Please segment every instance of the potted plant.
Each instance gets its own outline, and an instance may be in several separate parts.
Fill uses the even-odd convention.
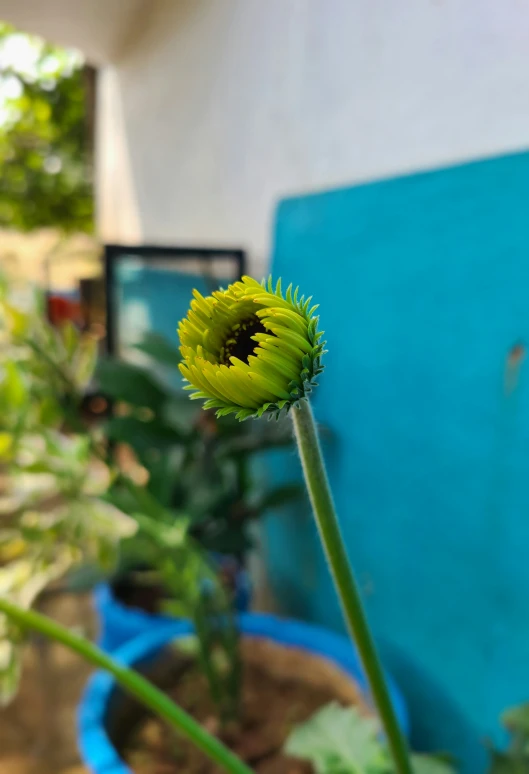
[[[163,337],[150,333],[136,348],[149,358],[149,366],[111,359],[100,361],[96,376],[100,388],[114,404],[114,413],[101,429],[115,447],[113,452],[131,477],[138,468],[145,482],[143,489],[158,506],[150,509],[150,517],[173,520],[184,512],[188,521],[188,533],[218,564],[228,590],[233,595],[236,609],[242,612],[249,608],[250,582],[246,567],[247,552],[252,546],[251,525],[266,511],[301,496],[303,490],[295,483],[269,489],[255,475],[256,464],[268,450],[292,445],[292,437],[288,423],[242,424],[230,417],[217,418],[213,411],[204,411],[190,403],[180,388],[176,387],[174,369],[181,361],[180,353]],[[102,623],[100,644],[110,651],[163,619],[161,615],[176,612],[174,594],[168,599],[158,571],[158,557],[152,546],[147,552],[143,544],[144,536],[141,530],[135,540],[127,541],[120,564],[110,584],[101,584],[96,591],[96,606]],[[126,478],[117,478],[108,497],[127,513],[137,512],[136,494],[132,494]]]
[[[188,317],[180,326],[183,360],[180,369],[198,398],[206,399],[206,408],[216,408],[220,416],[235,413],[238,419],[289,412],[292,418],[310,497],[346,620],[358,652],[367,691],[363,704],[378,716],[389,751],[392,771],[407,774],[412,771],[407,742],[386,675],[381,667],[339,531],[308,400],[321,366],[323,346],[310,300],[301,299],[289,288],[283,297],[279,283],[274,290],[248,278],[205,299],[197,293]],[[252,694],[265,720],[270,716],[271,701],[259,693],[260,678],[253,684],[246,679],[253,667],[273,673],[275,659],[259,648],[252,638],[264,639],[263,620],[239,618],[240,627],[249,639],[241,660],[245,671],[227,670],[221,658],[217,671],[244,678],[241,706],[225,706],[216,718],[212,711],[197,710],[198,720],[190,715],[202,675],[193,665],[196,641],[182,649],[182,637],[191,630],[184,621],[168,623],[166,630],[150,633],[156,641],[146,648],[135,651],[137,640],[127,644],[117,660],[75,634],[13,600],[12,592],[0,599],[6,644],[20,641],[25,631],[32,628],[69,646],[93,664],[105,668],[113,680],[161,718],[169,722],[180,738],[191,742],[186,755],[195,747],[224,770],[248,774],[257,753],[240,748],[248,739],[248,733],[240,733],[246,708]],[[298,704],[303,708],[342,698],[330,690],[336,681],[329,676],[338,668],[337,683],[342,690],[347,682],[343,672],[348,666],[334,657],[327,646],[318,650],[326,656],[317,668],[309,667],[298,647],[314,650],[318,640],[313,630],[289,635],[293,624],[276,623],[288,645],[287,655],[295,659],[287,670],[291,685],[295,664],[302,664],[302,682],[321,668],[326,671],[319,703],[305,697]],[[179,634],[180,645],[172,670],[181,706],[128,666],[154,655],[161,658],[159,648]],[[196,594],[205,604],[204,614],[214,633],[222,631],[221,640],[231,636],[233,620],[227,608],[217,606],[216,599],[223,599],[221,584],[216,584],[214,572],[206,584],[200,583]],[[175,543],[192,556],[196,547],[183,524],[173,525],[150,518],[142,501],[143,490],[133,483],[141,510],[137,523],[147,520],[146,532],[151,531],[156,540],[161,527],[163,540]],[[303,720],[290,704],[281,730],[285,737],[293,720]],[[346,664],[353,664],[355,650],[342,642],[341,648],[347,648]],[[190,695],[180,694],[189,674]],[[200,628],[196,628],[197,641],[201,640]],[[209,656],[217,660],[216,647]],[[265,648],[271,638],[266,635]]]
[[[309,720],[314,711],[330,702],[358,709],[362,716],[372,717],[366,681],[355,650],[346,638],[319,627],[266,614],[245,613],[237,617],[241,640],[243,678],[239,711],[229,719],[222,721],[210,696],[199,667],[189,658],[191,625],[184,620],[159,625],[125,644],[113,654],[120,664],[132,667],[152,680],[240,755],[251,769],[260,772],[304,772],[319,771],[308,764],[300,764],[298,751],[285,749],[285,742],[297,725]],[[179,741],[165,723],[145,711],[122,690],[109,673],[99,672],[90,680],[78,713],[79,740],[83,761],[94,774],[100,774],[109,769],[115,774],[150,774],[167,770],[213,772],[220,770],[190,744]],[[390,680],[392,700],[403,731],[408,731],[406,711],[400,692]],[[450,774],[444,771],[430,774]]]

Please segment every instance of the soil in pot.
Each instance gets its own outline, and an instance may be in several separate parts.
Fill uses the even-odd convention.
[[[294,726],[306,720],[319,708],[332,701],[360,706],[364,711],[368,711],[355,682],[330,662],[301,650],[285,647],[266,640],[246,637],[242,642],[243,680],[241,715],[238,724],[222,727],[207,689],[206,682],[195,664],[175,669],[175,664],[168,664],[165,676],[157,675],[157,681],[175,701],[221,739],[259,774],[314,774],[311,764],[286,757],[282,750],[287,737]],[[135,774],[216,774],[222,770],[187,742],[180,739],[159,720],[144,714],[138,718],[138,707],[129,706],[129,715],[121,713],[120,730],[117,735],[119,752]]]

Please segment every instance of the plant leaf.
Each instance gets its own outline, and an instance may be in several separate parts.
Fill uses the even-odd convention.
[[[108,438],[116,442],[129,444],[138,454],[142,455],[150,449],[156,449],[160,451],[179,444],[183,441],[183,435],[178,429],[155,418],[151,420],[144,421],[134,416],[116,416],[109,420],[106,426],[106,433]]]
[[[156,412],[160,410],[161,406],[172,396],[146,369],[123,361],[111,360],[102,360],[98,365],[96,376],[101,390],[112,399],[136,406],[149,408]]]
[[[298,500],[304,496],[305,490],[302,485],[294,484],[287,484],[277,487],[267,492],[260,501],[258,505],[259,512],[269,509],[281,507],[291,502]]]
[[[317,774],[390,774],[389,756],[379,737],[379,725],[377,720],[360,714],[359,710],[353,706],[345,708],[334,702],[322,708],[305,723],[294,729],[287,741],[285,750],[288,755],[311,761]]]
[[[310,760],[317,774],[391,774],[394,770],[387,746],[383,741],[378,720],[361,714],[356,707],[344,707],[336,703],[331,703],[320,710],[305,723],[294,729],[287,741],[285,749],[286,753],[298,758]],[[413,774],[455,774],[454,767],[441,756],[427,755],[411,755]]]
[[[526,703],[510,708],[504,711],[501,716],[501,723],[511,732],[515,732],[529,737],[529,703]]]
[[[0,630],[0,707],[6,707],[17,693],[21,670],[21,661],[20,646],[7,639],[2,639]]]
[[[449,762],[440,756],[421,754],[413,754],[411,757],[412,767],[414,774],[455,774],[455,769]]]
[[[182,359],[178,348],[171,343],[165,336],[152,332],[147,332],[141,342],[134,345],[134,348],[147,354],[161,364],[175,368],[177,368]]]

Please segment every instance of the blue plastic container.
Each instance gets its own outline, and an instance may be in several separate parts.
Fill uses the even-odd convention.
[[[101,584],[96,587],[94,594],[94,604],[100,622],[99,647],[108,652],[112,652],[129,641],[141,635],[155,627],[164,626],[175,621],[172,617],[164,615],[155,615],[145,612],[140,609],[124,605],[114,596],[111,586],[107,584]],[[237,575],[235,593],[235,609],[241,613],[247,611],[251,600],[251,584],[246,570],[239,570]]]
[[[329,660],[355,680],[367,695],[367,685],[356,653],[348,639],[325,629],[308,624],[264,614],[246,613],[239,616],[240,631],[246,635],[270,639],[276,643],[301,649]],[[109,737],[108,729],[112,721],[112,698],[117,686],[113,677],[105,672],[97,672],[88,683],[78,713],[79,743],[83,760],[93,774],[133,774],[120,758]],[[114,654],[121,664],[134,667],[140,670],[152,663],[164,646],[193,632],[189,621],[181,620],[152,625],[140,636],[128,642]],[[403,698],[391,679],[390,689],[394,706],[403,732],[408,736],[409,732],[407,711]]]

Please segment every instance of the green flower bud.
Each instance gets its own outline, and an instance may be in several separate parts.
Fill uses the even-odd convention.
[[[321,358],[325,351],[321,332],[317,331],[318,318],[314,315],[318,305],[310,307],[311,297],[298,299],[298,288],[293,293],[291,284],[283,298],[280,279],[274,290],[271,277],[267,286],[249,277],[243,279],[205,298],[195,289],[190,311],[179,324],[180,348],[183,360],[179,367],[188,384],[185,389],[196,390],[190,397],[205,400],[204,408],[216,408],[218,417],[234,412],[239,420],[261,416],[266,412],[279,414],[283,408],[287,411],[305,398],[316,384],[315,377],[322,372]]]

